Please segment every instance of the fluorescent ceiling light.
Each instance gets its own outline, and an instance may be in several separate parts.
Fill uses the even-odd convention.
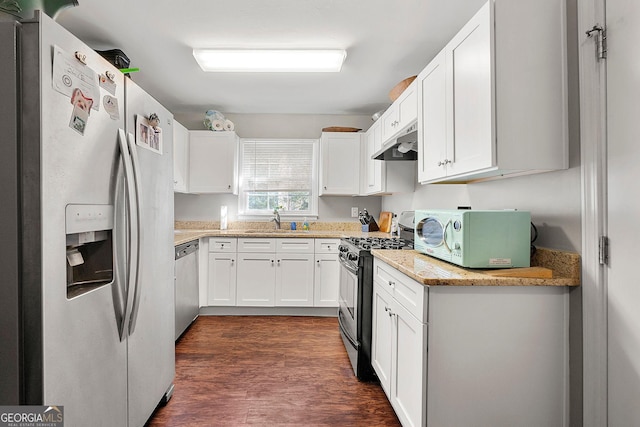
[[[193,49],[193,55],[202,69],[209,72],[340,72],[347,51],[342,50],[261,50]]]

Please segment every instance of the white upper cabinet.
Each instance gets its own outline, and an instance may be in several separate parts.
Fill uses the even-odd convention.
[[[323,132],[321,137],[320,154],[320,163],[321,167],[320,180],[320,190],[319,195],[360,195],[360,153],[361,137],[362,133],[352,132]]]
[[[416,83],[415,81],[410,84],[385,112],[380,119],[382,131],[382,139],[383,145],[399,135],[401,131],[405,129],[417,120],[417,98]]]
[[[566,81],[565,8],[563,0],[548,0],[521,2],[506,0],[488,1],[417,77],[418,113],[418,141],[419,147],[418,178],[421,183],[445,181],[467,181],[503,175],[530,173],[568,168],[567,92]],[[540,22],[546,22],[543,32],[538,27]]]
[[[230,193],[237,194],[238,190],[237,175],[237,170],[239,139],[235,132],[230,131],[224,132],[204,131],[189,131],[189,193]]]
[[[382,123],[380,119],[371,126],[363,136],[362,149],[361,176],[361,185],[362,183],[361,195],[368,195],[413,192],[415,188],[416,177],[415,168],[415,163],[412,161],[385,161],[372,159],[373,155],[381,150],[382,146],[382,140],[381,131]]]
[[[173,133],[174,169],[174,192],[185,193],[188,191],[188,184],[187,180],[188,176],[188,162],[189,132],[186,128],[176,121],[174,120]]]
[[[382,183],[386,170],[385,170],[383,161],[372,159],[373,154],[380,150],[382,146],[381,124],[379,119],[367,131],[363,139],[366,149],[363,149],[364,155],[363,169],[362,173],[363,189],[363,195],[369,195],[383,192]]]

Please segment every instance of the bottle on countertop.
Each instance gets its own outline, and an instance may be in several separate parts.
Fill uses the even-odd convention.
[[[306,217],[305,217],[303,221],[303,231],[309,231],[309,224]]]

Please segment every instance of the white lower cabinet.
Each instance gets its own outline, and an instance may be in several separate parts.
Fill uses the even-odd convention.
[[[427,334],[427,326],[399,302],[399,295],[407,296],[400,290],[412,289],[411,298],[415,305],[426,303],[427,288],[417,283],[394,274],[390,280],[382,281],[381,275],[374,273],[372,357],[372,365],[390,402],[403,426],[426,426]],[[375,271],[379,271],[380,265],[376,260]]]
[[[545,286],[425,286],[376,258],[374,262],[374,286],[372,324],[372,365],[390,402],[403,426],[569,426],[569,366],[568,353],[569,289],[565,287]]]
[[[276,253],[275,306],[304,306],[313,307],[314,283],[313,279],[314,267],[314,239],[308,238],[294,238],[290,239],[276,239]]]
[[[207,301],[208,305],[227,306],[236,306],[236,284],[237,264],[236,260],[237,256],[236,249],[237,239],[233,238],[209,238],[208,270],[207,287]]]
[[[337,253],[319,254],[315,253],[314,284],[314,306],[319,307],[338,307],[339,279],[340,267]]]
[[[238,253],[237,294],[237,306],[275,306],[275,284],[276,278],[275,253],[261,253]]]
[[[340,265],[338,258],[340,239],[315,239],[314,299],[314,307],[338,307]]]
[[[309,254],[289,253],[276,253],[276,269],[275,306],[305,306],[312,307],[314,300],[314,291],[313,287],[314,283],[314,257],[313,253]]]
[[[214,306],[310,307],[338,307],[339,266],[338,255],[339,239],[287,238],[240,238],[210,237],[209,242],[208,269],[207,274],[207,305]]]

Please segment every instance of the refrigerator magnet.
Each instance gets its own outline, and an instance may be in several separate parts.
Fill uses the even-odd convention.
[[[86,96],[83,93],[78,87],[72,90],[71,101],[73,105],[73,109],[69,125],[74,130],[82,135],[84,135],[89,116],[94,100]]]
[[[142,116],[138,115],[136,117],[136,141],[137,145],[162,155],[162,132],[161,128],[153,128],[150,124],[148,119]]]
[[[99,86],[106,90],[108,92],[112,95],[115,96],[116,92],[116,84],[113,79],[111,79],[105,74],[101,74],[99,77]]]
[[[67,96],[72,97],[74,90],[78,88],[90,98],[98,100],[100,96],[100,91],[97,73],[87,66],[79,61],[71,54],[65,51],[58,46],[54,44],[54,55],[52,75],[52,85],[55,90]],[[99,103],[95,102],[91,107],[95,110],[99,110]]]
[[[70,127],[81,135],[85,135],[84,134],[86,127],[88,121],[89,113],[81,107],[75,104],[74,106],[72,114],[69,125]]]
[[[106,94],[103,98],[103,105],[106,111],[109,115],[112,120],[118,120],[120,116],[119,115],[118,100],[114,97]]]

